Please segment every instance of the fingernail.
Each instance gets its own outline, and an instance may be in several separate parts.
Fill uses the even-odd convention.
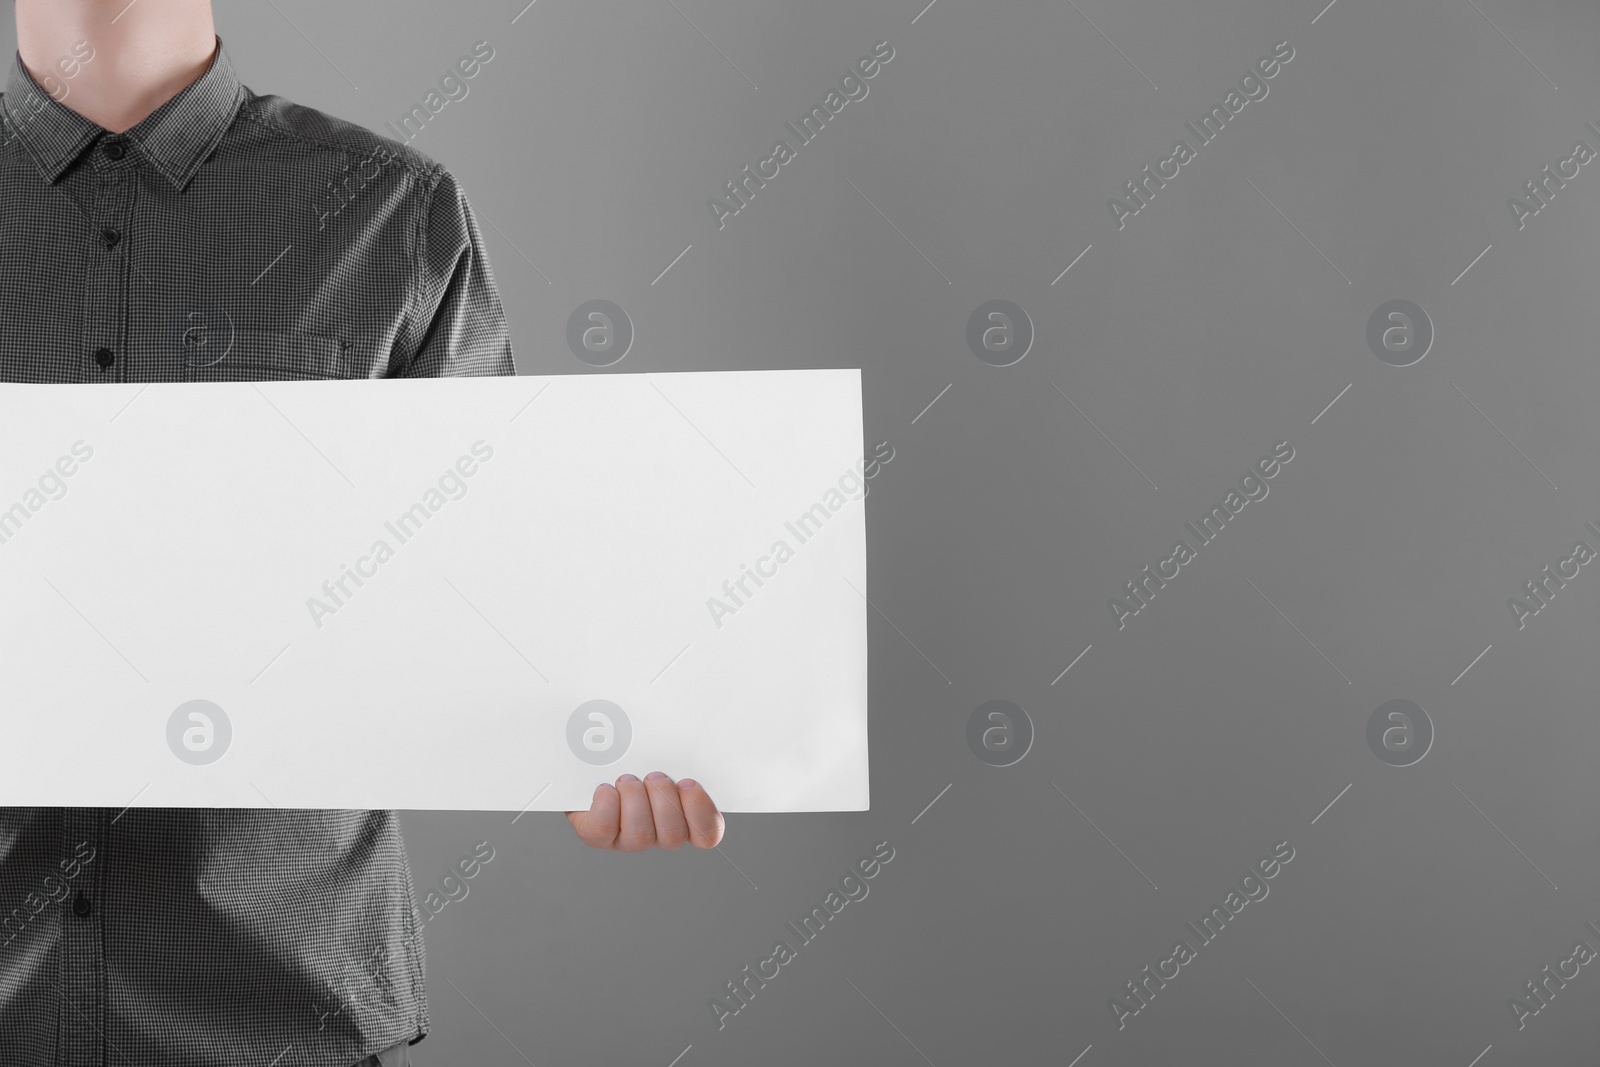
[[[619,777],[618,781],[629,782],[638,782],[639,780],[637,777],[631,774],[624,774]]]
[[[664,779],[667,777],[663,772],[657,771],[653,771],[647,774],[646,779],[648,781],[654,781]]]
[[[599,782],[596,788],[613,788],[612,784],[609,782]]]
[[[693,779],[689,778],[678,779],[677,785],[680,790],[687,790],[694,787],[696,783]]]

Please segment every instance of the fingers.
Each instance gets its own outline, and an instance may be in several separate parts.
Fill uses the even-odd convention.
[[[712,848],[720,842],[725,832],[725,820],[705,789],[692,779],[681,779],[676,785],[685,818],[690,828],[690,842],[697,848]]]
[[[624,774],[618,778],[616,788],[621,804],[621,812],[619,830],[614,847],[621,852],[637,852],[647,850],[656,844],[655,823],[651,804],[644,785],[637,777],[631,774]]]
[[[568,812],[567,817],[580,839],[590,847],[600,849],[614,849],[619,833],[619,817],[621,808],[618,791],[608,783],[601,783],[596,786],[589,811]]]
[[[676,850],[689,840],[689,832],[679,798],[679,792],[671,778],[659,771],[653,771],[646,776],[644,784],[650,801],[657,846],[665,850]]]
[[[590,848],[637,853],[655,847],[673,851],[688,843],[703,850],[717,846],[725,834],[725,819],[705,790],[691,778],[675,782],[663,772],[651,772],[643,782],[629,773],[618,777],[615,787],[604,782],[596,786],[589,811],[570,811],[565,814],[579,837]]]

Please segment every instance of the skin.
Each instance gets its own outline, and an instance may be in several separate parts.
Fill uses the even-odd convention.
[[[28,72],[61,103],[112,132],[123,132],[194,81],[209,66],[215,47],[211,0],[101,0],[15,0],[18,51]],[[74,46],[84,40],[93,50],[93,60],[77,65],[72,77],[65,77],[57,61],[75,55]]]
[[[210,66],[216,44],[211,0],[15,0],[18,51],[27,70],[60,103],[111,132],[124,132],[190,84]],[[677,849],[686,844],[703,849],[717,846],[725,832],[725,819],[703,787],[689,778],[676,782],[660,771],[651,771],[642,781],[630,773],[596,787],[589,811],[567,811],[567,817],[581,841],[596,849],[624,852]],[[93,49],[93,59],[76,64],[70,77],[57,65],[60,59],[81,54],[76,47],[83,40]]]
[[[662,772],[653,771],[642,781],[628,773],[618,778],[615,785],[605,783],[597,784],[589,811],[566,813],[569,821],[583,842],[593,848],[624,852],[635,852],[656,848],[672,851],[687,843],[697,848],[712,848],[723,838],[726,821],[703,787],[689,778],[675,782]]]

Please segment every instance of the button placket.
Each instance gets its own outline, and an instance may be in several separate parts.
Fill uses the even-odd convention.
[[[98,185],[93,221],[86,236],[87,271],[83,345],[83,372],[85,381],[128,381],[127,359],[121,350],[126,334],[125,324],[129,279],[132,273],[126,258],[130,253],[125,241],[136,180],[135,161],[129,157],[125,139],[114,138],[103,141],[92,160]]]
[[[105,976],[99,913],[90,902],[99,894],[100,872],[104,864],[104,817],[98,808],[63,808],[61,851],[57,875],[75,888],[71,916],[63,914],[60,930],[60,969],[57,982],[66,1001],[58,1006],[60,1067],[102,1067],[105,1054],[101,1034],[104,1028],[102,994]],[[79,900],[90,905],[86,912],[79,910]]]

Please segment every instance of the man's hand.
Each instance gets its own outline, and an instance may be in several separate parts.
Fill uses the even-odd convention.
[[[596,787],[589,811],[567,811],[567,817],[582,841],[590,847],[625,852],[639,852],[655,847],[674,851],[687,842],[698,848],[712,848],[721,841],[725,828],[724,818],[705,790],[690,778],[675,782],[659,770],[649,773],[643,782],[629,773],[618,777],[615,786],[603,782]]]

